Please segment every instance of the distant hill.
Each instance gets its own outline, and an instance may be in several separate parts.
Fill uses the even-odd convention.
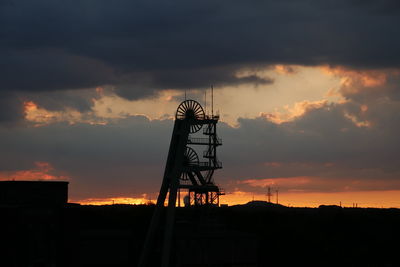
[[[279,204],[277,204],[270,202],[258,200],[253,200],[255,201],[251,201],[245,204],[235,205],[232,207],[257,207],[264,208],[268,207],[281,208],[287,208],[286,206]]]

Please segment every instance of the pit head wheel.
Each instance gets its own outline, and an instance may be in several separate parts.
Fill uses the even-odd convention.
[[[199,158],[197,154],[192,148],[188,147],[187,146],[184,154],[183,165],[185,167],[194,166],[198,166],[199,164]],[[180,179],[183,180],[187,180],[189,179],[189,175],[188,172],[182,172]]]
[[[202,107],[197,101],[193,100],[184,100],[178,107],[176,113],[176,119],[179,120],[183,120],[187,119],[192,121],[201,120],[205,118],[205,113]],[[200,130],[202,126],[201,124],[192,123],[190,126],[190,133],[194,133]]]

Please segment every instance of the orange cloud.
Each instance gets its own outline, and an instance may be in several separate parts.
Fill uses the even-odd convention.
[[[319,100],[317,101],[308,101],[296,102],[292,107],[286,106],[285,105],[284,110],[283,112],[277,111],[270,113],[260,113],[260,117],[262,117],[277,124],[279,124],[291,121],[297,118],[314,109],[318,109],[324,107],[328,105],[328,101],[326,100]]]
[[[342,85],[348,86],[356,84],[360,84],[364,87],[374,87],[383,85],[386,83],[388,74],[398,73],[398,71],[390,70],[352,70],[342,67],[334,67],[324,66],[320,68],[324,71],[323,72],[329,75],[337,76],[342,78]]]
[[[44,126],[48,125],[52,123],[61,122],[68,122],[69,124],[82,123],[95,124],[102,125],[106,124],[106,121],[95,117],[91,112],[85,114],[73,109],[68,109],[64,111],[49,111],[45,109],[40,107],[32,101],[24,101],[24,107],[25,119],[30,122],[34,123],[34,127]]]
[[[379,92],[387,83],[389,76],[400,76],[400,71],[396,69],[372,70],[352,70],[342,67],[329,67],[325,66],[321,68],[323,73],[337,77],[341,79],[340,86],[338,92],[343,96],[348,96],[357,94],[363,91],[374,92]]]
[[[372,123],[366,120],[361,120],[356,116],[349,113],[344,113],[344,116],[348,119],[352,121],[357,127],[371,127]],[[361,111],[364,112],[367,110],[365,109],[364,111],[362,107],[364,106],[367,107],[364,105],[362,106],[361,107]]]
[[[24,107],[25,119],[29,121],[35,122],[37,125],[42,124],[46,124],[54,120],[55,115],[50,113],[43,109],[40,109],[37,105],[37,104],[32,101],[27,101],[25,102],[24,103]]]
[[[9,171],[1,171],[0,174],[0,180],[55,180],[69,180],[69,176],[63,176],[52,174],[53,171],[54,173],[54,169],[49,162],[35,162],[35,164],[36,168],[28,170],[14,171],[15,172]]]
[[[275,65],[274,70],[279,74],[285,74],[285,75],[289,74],[293,74],[297,73],[296,67],[289,65],[285,65],[277,64],[279,65]]]

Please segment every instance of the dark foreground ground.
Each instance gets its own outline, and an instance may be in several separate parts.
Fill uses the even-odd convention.
[[[289,208],[262,204],[254,205],[218,208],[178,208],[176,220],[174,246],[171,266],[336,266],[400,266],[400,209],[376,209],[331,207],[309,208]],[[83,206],[70,204],[64,207],[26,206],[0,206],[1,217],[0,224],[0,266],[136,266],[154,206],[135,206],[123,205],[101,206]],[[152,253],[151,265],[157,266],[160,255],[160,247],[157,243]]]

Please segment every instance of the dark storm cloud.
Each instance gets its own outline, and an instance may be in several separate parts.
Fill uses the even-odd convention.
[[[11,92],[1,92],[0,90],[0,124],[4,124],[8,126],[13,125],[22,120],[24,116],[23,100]]]
[[[260,84],[268,84],[273,82],[273,80],[268,78],[261,78],[255,75],[250,75],[242,77],[237,77],[236,75],[237,68],[236,68],[230,66],[224,67],[200,69],[182,69],[178,74],[176,70],[167,70],[156,71],[151,74],[143,73],[135,76],[134,78],[130,77],[130,81],[126,81],[126,85],[117,85],[115,92],[119,95],[128,99],[135,99],[139,97],[143,97],[162,89],[192,89],[207,88],[212,84],[218,84],[219,86],[230,85],[252,84],[256,86]],[[145,88],[151,88],[153,89],[142,90]],[[210,81],[214,81],[211,84]]]
[[[98,84],[112,83],[113,79],[113,71],[103,63],[95,59],[86,57],[69,54],[60,50],[50,49],[49,48],[43,49],[37,49],[9,49],[6,51],[1,51],[1,90],[7,90],[30,91],[46,91],[92,87]]]
[[[398,67],[400,54],[398,48],[400,43],[399,30],[399,5],[397,1],[234,1],[115,1],[95,0],[74,1],[27,1],[2,1],[0,8],[1,37],[0,52],[2,59],[0,70],[3,74],[0,82],[2,90],[53,90],[94,87],[106,84],[120,85],[123,92],[130,97],[147,95],[141,91],[171,88],[195,88],[207,86],[212,83],[229,84],[263,82],[260,78],[234,79],[234,73],[241,68],[279,63],[308,65],[319,64],[336,64],[360,67]]]

